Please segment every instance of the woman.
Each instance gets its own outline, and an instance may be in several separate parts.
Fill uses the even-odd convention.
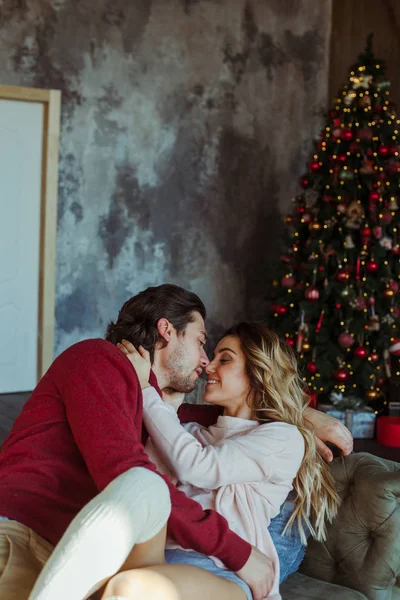
[[[140,348],[140,355],[128,341],[119,346],[135,366],[143,389],[145,426],[152,440],[145,449],[161,471],[170,474],[186,494],[195,499],[205,508],[213,508],[226,517],[232,529],[271,558],[276,569],[267,598],[279,599],[279,564],[274,546],[268,532],[269,521],[279,513],[280,507],[293,487],[296,493],[295,508],[288,524],[289,528],[296,522],[305,543],[305,527],[318,539],[325,539],[325,521],[335,517],[339,501],[329,472],[316,450],[314,435],[308,427],[303,415],[307,404],[307,398],[297,372],[296,360],[293,351],[271,331],[259,324],[242,323],[229,330],[218,344],[212,361],[206,369],[207,381],[204,401],[222,406],[224,411],[214,426],[206,429],[194,423],[182,427],[176,414],[176,398],[173,406],[162,401],[155,389],[149,386],[150,359],[147,352]],[[250,589],[240,578],[225,569],[217,560],[178,548],[173,542],[167,541],[166,562],[178,563],[128,571],[119,574],[110,580],[102,598],[119,597],[129,599],[148,595],[157,588],[161,578],[173,594],[177,589],[179,597],[227,599],[239,600],[251,599]]]

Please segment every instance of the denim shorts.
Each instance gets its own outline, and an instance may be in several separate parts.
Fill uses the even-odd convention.
[[[294,492],[291,492],[286,501],[281,508],[280,514],[271,521],[268,529],[276,549],[279,558],[280,566],[280,584],[292,573],[297,571],[304,557],[306,548],[302,543],[298,528],[295,524],[290,532],[284,536],[281,535],[296,505],[292,501],[295,497]],[[309,537],[309,532],[306,528],[306,536]]]
[[[233,582],[240,586],[246,594],[247,600],[253,600],[252,592],[249,586],[232,571],[227,569],[218,567],[210,558],[197,552],[181,550],[181,549],[165,550],[165,556],[167,564],[186,564],[199,567],[217,576]]]

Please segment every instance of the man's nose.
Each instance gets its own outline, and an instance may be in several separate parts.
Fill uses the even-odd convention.
[[[205,353],[204,349],[202,349],[201,358],[201,366],[204,368],[208,365],[210,361],[209,360],[206,353]]]

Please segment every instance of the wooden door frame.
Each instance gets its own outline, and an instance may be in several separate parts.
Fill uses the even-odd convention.
[[[60,128],[61,94],[60,90],[51,90],[0,85],[0,99],[40,103],[44,106],[41,195],[39,266],[38,338],[37,343],[38,356],[37,369],[37,380],[45,373],[53,360],[54,352],[55,306],[55,270],[57,215],[58,185],[58,163]]]

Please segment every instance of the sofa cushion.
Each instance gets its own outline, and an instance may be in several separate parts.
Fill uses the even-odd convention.
[[[344,586],[355,588],[361,592],[370,600],[391,600],[399,596],[400,552],[400,464],[382,459],[366,453],[360,453],[335,459],[332,464],[332,471],[342,503],[334,523],[328,527],[327,542],[319,543],[314,540],[309,541],[305,558],[300,568],[301,572],[311,577]]]
[[[330,583],[317,580],[300,573],[294,573],[287,578],[285,582],[281,584],[280,589],[283,600],[303,600],[307,599],[324,600],[368,600],[366,596],[359,592],[354,590]]]

